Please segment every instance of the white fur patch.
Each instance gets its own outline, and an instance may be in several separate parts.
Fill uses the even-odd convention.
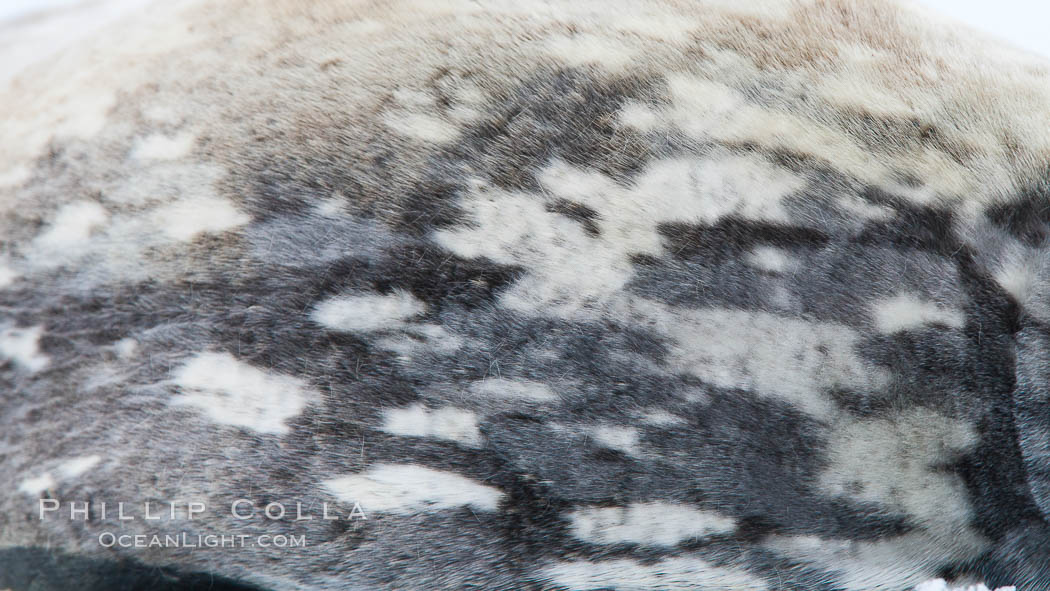
[[[311,318],[316,322],[330,329],[349,332],[358,331],[370,331],[399,328],[410,318],[424,313],[426,309],[425,304],[415,298],[408,292],[398,290],[389,295],[338,296],[327,300],[318,305],[312,313]]]
[[[811,536],[773,536],[765,542],[766,548],[843,574],[838,581],[846,590],[863,591],[878,587],[903,588],[914,586],[937,575],[934,565],[971,559],[983,553],[987,542],[970,526],[972,517],[965,485],[959,476],[940,468],[976,443],[976,435],[969,425],[920,408],[890,420],[883,419],[839,422],[830,434],[827,452],[829,462],[819,478],[819,484],[827,494],[859,502],[878,504],[888,515],[903,514],[916,529],[896,537],[874,541],[828,539]]]
[[[556,38],[549,42],[548,51],[567,65],[574,67],[589,65],[598,65],[611,72],[618,72],[627,68],[636,57],[638,51],[609,36],[600,36],[589,34],[577,34],[572,36]]]
[[[381,430],[395,435],[413,437],[424,437],[450,440],[466,446],[478,446],[481,441],[481,435],[478,429],[477,416],[470,411],[453,407],[445,407],[430,411],[420,403],[405,408],[391,409],[384,411],[384,421]]]
[[[590,542],[604,544],[631,543],[661,546],[674,546],[681,542],[711,535],[733,532],[735,525],[735,520],[713,512],[699,510],[688,506],[661,502],[631,504],[625,507],[599,508],[587,508],[574,511],[569,515],[574,536]]]
[[[629,559],[594,561],[585,560],[557,563],[545,569],[544,576],[552,583],[576,591],[589,591],[603,589],[613,589],[617,591],[763,591],[769,588],[764,581],[742,569],[720,567],[698,558],[685,556],[660,560],[653,563],[644,563]]]
[[[945,307],[933,302],[923,300],[913,294],[906,293],[875,302],[873,313],[877,329],[884,334],[890,334],[920,327],[930,324],[942,324],[952,328],[962,328],[965,324],[965,316],[961,310]]]
[[[850,71],[848,75],[833,75],[824,77],[815,89],[816,93],[833,104],[860,110],[881,117],[916,117],[916,110],[893,93],[892,87],[859,75]],[[869,46],[852,48],[856,54],[872,50]]]
[[[329,198],[323,199],[316,204],[315,209],[322,216],[333,218],[338,218],[344,215],[346,206],[346,200],[340,194]]]
[[[684,419],[662,409],[649,409],[641,412],[640,419],[644,424],[661,427],[665,427],[675,425],[680,425],[685,423]]]
[[[639,433],[635,428],[612,425],[600,425],[589,428],[589,432],[596,442],[602,446],[621,451],[629,455],[636,456],[642,455],[639,446]]]
[[[58,465],[56,470],[60,480],[66,480],[78,477],[95,467],[101,460],[99,455],[70,458]],[[46,472],[38,476],[23,480],[18,487],[19,491],[28,495],[37,496],[50,489],[54,488],[58,484],[52,472]]]
[[[655,162],[640,174],[633,186],[625,187],[599,172],[581,170],[557,161],[542,172],[539,179],[548,194],[509,193],[478,183],[462,205],[475,216],[473,227],[439,231],[433,236],[440,245],[465,258],[485,257],[497,262],[525,266],[529,272],[502,295],[502,305],[527,313],[569,315],[592,312],[622,288],[633,275],[632,254],[662,254],[663,243],[657,227],[663,222],[678,221],[712,223],[729,214],[777,222],[787,218],[780,201],[805,186],[804,179],[757,156],[718,153],[698,158],[674,158]],[[546,201],[552,197],[577,202],[598,212],[593,222],[600,228],[599,236],[588,235],[578,222],[546,210]]]
[[[137,352],[138,348],[138,342],[134,339],[129,337],[120,340],[114,343],[114,350],[120,358],[129,358]]]
[[[990,591],[988,587],[984,584],[970,585],[965,587],[951,586],[943,579],[934,579],[923,583],[914,588],[914,591]],[[1008,587],[1000,587],[995,589],[995,591],[1016,591],[1016,587],[1012,586]]]
[[[414,325],[405,329],[408,332],[425,338],[426,346],[443,353],[453,353],[464,345],[464,339],[457,335],[448,331],[445,327],[440,325],[423,323]]]
[[[673,216],[678,219],[711,223],[732,214],[750,219],[774,221],[787,221],[788,217],[780,204],[783,198],[803,188],[806,182],[790,170],[777,166],[765,159],[754,155],[727,154],[698,159],[670,159],[657,162],[650,166],[639,179],[632,197],[642,207],[654,207],[658,205],[644,202],[661,195],[673,197],[677,202],[666,204],[682,208],[656,215]],[[604,209],[608,210],[612,203],[606,202]]]
[[[628,101],[618,114],[618,118],[621,124],[645,132],[654,130],[660,122],[660,117],[650,106],[634,101]]]
[[[0,289],[4,288],[12,284],[17,279],[19,275],[15,270],[0,262]]]
[[[598,172],[580,170],[562,163],[554,163],[542,172],[540,179],[544,186],[556,195],[580,203],[599,211],[599,227],[622,234],[633,225],[655,225],[667,221],[687,221],[713,223],[726,216],[733,214],[756,220],[787,221],[787,216],[781,206],[781,199],[804,188],[805,180],[789,170],[775,165],[760,156],[717,152],[701,157],[685,157],[669,158],[653,162],[641,173],[632,187],[622,187]]]
[[[11,187],[16,187],[29,179],[32,173],[29,167],[25,165],[16,165],[0,171],[0,188]]]
[[[13,361],[17,365],[30,372],[36,372],[42,370],[49,362],[49,357],[39,352],[39,340],[43,332],[43,327],[39,325],[28,328],[10,328],[0,331],[0,357]]]
[[[899,171],[905,171],[931,185],[932,194],[958,195],[972,187],[974,180],[972,172],[945,153],[934,148],[922,148],[896,154],[880,154],[881,158],[875,158],[850,134],[843,129],[822,120],[820,116],[803,114],[794,109],[753,103],[739,90],[721,82],[685,74],[673,74],[667,77],[674,105],[659,114],[660,121],[700,140],[713,140],[733,145],[753,145],[765,150],[784,150],[813,157],[866,181],[887,186],[899,177]],[[736,57],[734,68],[743,80],[761,75],[754,65]],[[807,83],[804,79],[780,78],[780,82],[801,90]],[[900,193],[911,199],[921,194]]]
[[[430,142],[441,143],[452,141],[458,137],[459,131],[457,127],[436,116],[411,112],[399,112],[395,113],[389,113],[383,118],[386,125],[396,132],[402,135]]]
[[[541,402],[557,400],[558,396],[548,385],[540,382],[494,378],[474,382],[471,386],[471,392],[480,396],[498,398],[531,400]]]
[[[874,589],[908,589],[934,577],[937,573],[936,564],[975,555],[966,542],[957,548],[950,539],[935,539],[918,531],[891,538],[875,541],[832,539],[813,536],[771,536],[762,544],[766,549],[801,561],[816,564],[821,568],[840,573],[836,580],[837,587],[849,591],[870,591]]]
[[[943,535],[956,543],[962,542],[958,532],[965,531],[970,519],[970,511],[964,484],[958,476],[937,468],[973,445],[978,438],[969,425],[923,409],[916,409],[893,420],[870,420],[840,423],[830,436],[827,452],[829,463],[820,477],[821,486],[831,494],[845,496],[857,500],[883,504],[910,515],[915,522],[930,528],[943,529]]]
[[[393,92],[393,98],[401,105],[407,108],[427,108],[435,106],[436,102],[435,98],[431,93],[427,92],[409,89],[398,89]]]
[[[415,355],[428,352],[453,353],[463,346],[464,340],[459,336],[449,332],[443,326],[423,323],[404,326],[403,332],[379,339],[376,343],[381,348],[398,353],[400,361],[407,362],[412,361]]]
[[[467,506],[480,511],[495,511],[503,495],[498,489],[484,485],[458,474],[410,464],[379,464],[360,474],[340,477],[324,481],[322,485],[337,498],[348,503],[360,503],[364,510],[398,514],[409,514]]]
[[[674,308],[644,300],[637,301],[626,311],[639,323],[657,328],[675,341],[668,361],[680,371],[688,372],[716,386],[749,390],[796,404],[802,410],[819,417],[829,417],[837,410],[826,391],[838,387],[846,387],[863,391],[879,390],[889,378],[884,370],[869,365],[853,351],[860,336],[850,327],[832,323],[812,322],[760,312],[712,308],[698,310]]]
[[[72,458],[59,465],[57,469],[62,479],[68,479],[78,477],[97,465],[101,460],[100,456],[95,455]]]
[[[117,101],[117,94],[110,89],[98,88],[88,89],[75,87],[74,81],[70,81],[68,89],[67,100],[63,107],[65,117],[58,124],[56,135],[69,135],[82,138],[90,138],[98,134],[104,128],[108,118],[108,114]]]
[[[771,536],[762,544],[768,550],[839,573],[836,579],[836,587],[850,591],[870,591],[874,589],[906,589],[933,577],[937,570],[929,565],[930,559],[923,556],[932,549],[928,546],[930,540],[920,535],[906,534],[889,540],[875,541],[863,541],[822,538],[815,536]]]
[[[846,212],[867,220],[878,221],[885,221],[891,219],[896,216],[896,212],[891,208],[886,206],[873,204],[855,196],[845,195],[838,198],[835,202],[839,207],[843,208]]]
[[[734,89],[720,82],[675,73],[666,79],[674,102],[673,110],[666,114],[676,123],[681,130],[695,137],[707,139],[738,110],[746,106],[744,97]]]
[[[103,207],[97,203],[89,201],[77,201],[64,206],[57,212],[55,217],[47,229],[35,239],[35,243],[37,247],[46,251],[60,251],[78,247],[88,240],[92,232],[107,221],[109,215]]]
[[[1005,264],[996,272],[995,277],[996,281],[1009,293],[1021,302],[1026,302],[1030,296],[1038,282],[1035,271],[1034,272],[1022,264]]]
[[[181,117],[177,109],[171,105],[165,104],[150,104],[144,108],[142,113],[145,118],[152,122],[170,125],[178,123]]]
[[[793,262],[790,256],[786,254],[783,250],[773,247],[763,246],[754,249],[747,257],[748,263],[757,268],[765,271],[774,272],[782,272],[790,268]]]
[[[226,198],[201,196],[184,199],[162,207],[154,211],[155,224],[171,239],[178,241],[191,241],[199,235],[207,233],[220,233],[249,223],[251,219],[248,215],[238,209]]]
[[[1045,316],[1043,298],[1043,294],[1050,293],[1049,285],[1046,281],[1048,264],[1041,249],[1025,248],[1018,245],[1012,245],[998,254],[994,263],[994,277],[1001,287],[1013,296],[1029,313],[1042,315],[1042,320],[1049,320]]]
[[[268,372],[238,360],[228,353],[205,352],[192,358],[174,372],[174,382],[183,393],[170,401],[172,405],[196,407],[212,420],[218,423],[251,429],[262,433],[281,434],[288,432],[286,421],[300,415],[309,401],[316,398],[304,381],[292,377]]]
[[[153,160],[173,160],[183,157],[189,153],[193,147],[195,139],[194,133],[183,132],[173,136],[168,136],[160,134],[154,134],[139,140],[132,151],[132,157],[138,160],[148,161]]]
[[[168,219],[159,216],[156,211],[144,209],[150,206],[169,207],[183,201],[193,204],[207,205],[223,201],[217,189],[227,174],[227,169],[215,163],[191,158],[183,158],[172,161],[163,160],[143,162],[144,166],[127,166],[124,170],[128,173],[126,177],[114,181],[107,186],[104,193],[106,202],[115,204],[125,215],[121,216],[124,224],[137,222],[145,227],[140,230],[163,237],[167,236],[163,229]],[[108,234],[115,239],[126,239],[126,235],[111,226]],[[126,215],[140,210],[147,215],[137,216]],[[161,209],[161,214],[179,211]],[[222,211],[228,210],[230,206],[224,205]]]
[[[487,191],[475,195],[465,207],[473,212],[477,220],[475,226],[435,232],[435,239],[440,245],[465,258],[483,257],[502,263],[522,265],[528,268],[528,275],[504,292],[501,301],[503,305],[518,311],[546,314],[555,313],[569,314],[581,308],[598,304],[604,296],[621,288],[632,274],[630,263],[622,254],[630,245],[589,237],[577,223],[565,217],[547,211],[542,200],[523,195]],[[658,243],[639,245],[646,250],[658,247]]]
[[[50,474],[46,473],[37,477],[24,479],[19,485],[17,489],[21,492],[31,496],[35,496],[39,495],[45,491],[54,487],[56,483],[53,477]]]

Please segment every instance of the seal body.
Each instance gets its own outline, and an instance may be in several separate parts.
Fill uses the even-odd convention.
[[[906,590],[932,578],[1041,590],[1050,587],[1050,441],[1047,252],[1050,73],[1046,63],[913,7],[879,0],[789,2],[420,0],[304,3],[277,1],[163,5],[129,18],[9,80],[0,100],[0,480],[0,589],[161,588],[420,590]]]

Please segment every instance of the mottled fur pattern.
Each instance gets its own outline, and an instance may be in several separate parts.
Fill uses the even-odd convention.
[[[0,589],[163,588],[426,590],[906,590],[930,578],[1050,589],[1050,213],[1050,70],[1046,63],[913,7],[882,0],[735,1],[731,0],[411,0],[307,3],[275,0],[163,4],[16,76],[0,94],[0,493]],[[102,544],[105,535],[228,534],[305,536],[306,548],[121,547]],[[313,520],[267,519],[271,502],[310,512]],[[226,510],[239,498],[254,514],[241,520]],[[68,516],[70,503],[91,502],[83,519]],[[161,508],[164,519],[144,519],[145,502]],[[42,498],[62,505],[45,515]]]

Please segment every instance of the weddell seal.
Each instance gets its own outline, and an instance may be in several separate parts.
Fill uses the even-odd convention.
[[[729,0],[416,0],[317,2],[162,2],[137,10],[7,79],[0,101],[0,589],[715,591],[898,591],[981,584],[1043,591],[1050,583],[1050,64],[915,6],[884,0],[733,1]]]

